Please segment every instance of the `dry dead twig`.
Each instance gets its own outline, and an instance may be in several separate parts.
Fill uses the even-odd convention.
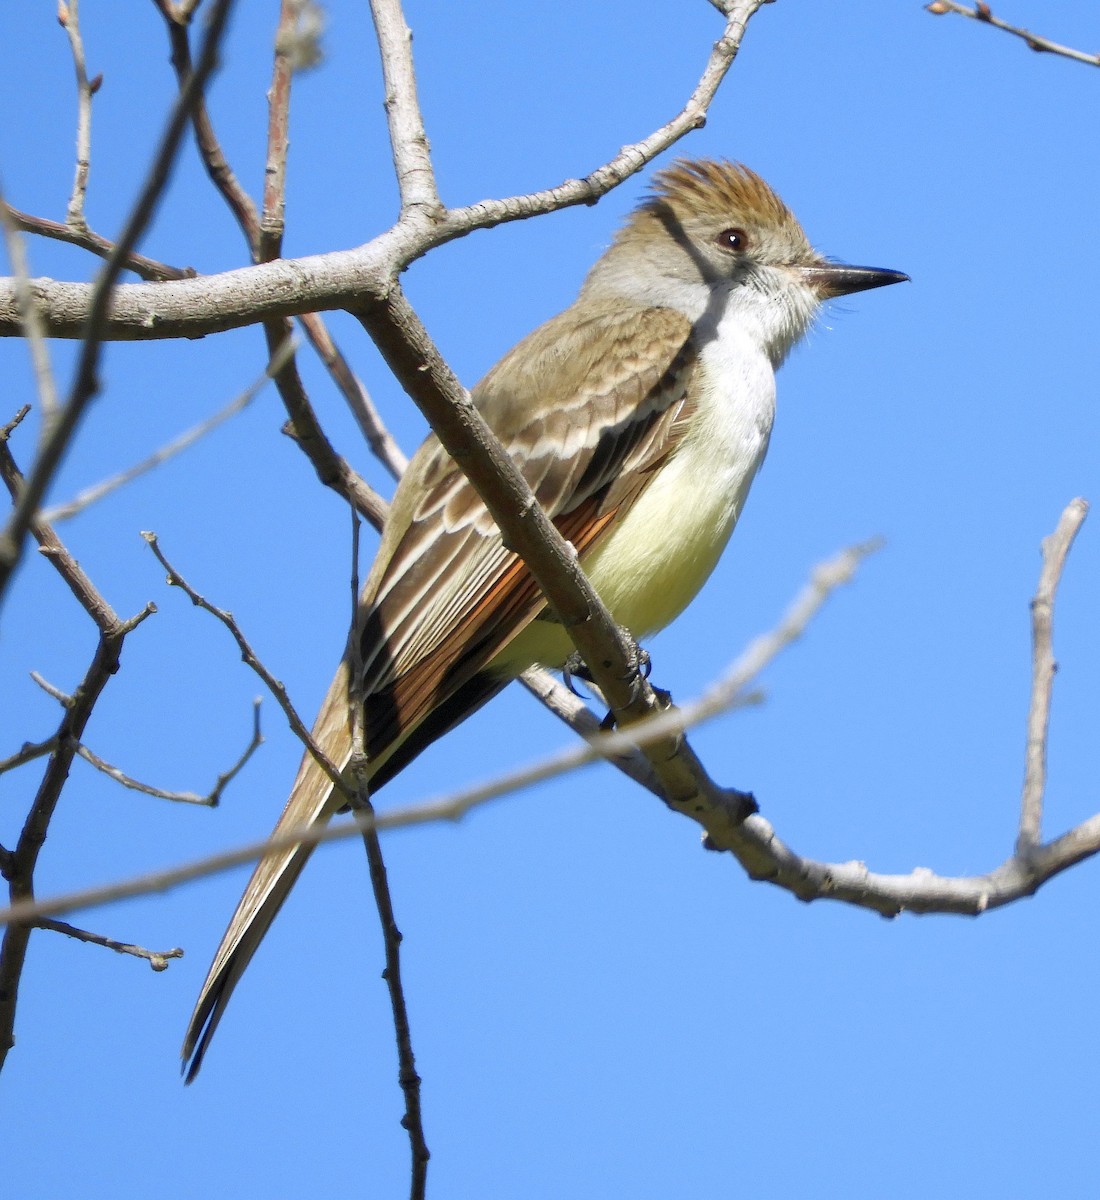
[[[933,15],[954,14],[981,22],[1006,32],[1023,40],[1030,49],[1037,52],[1047,52],[1089,65],[1100,66],[1100,54],[1087,52],[1057,43],[1047,38],[1006,22],[994,15],[988,3],[977,3],[972,8],[953,0],[934,0],[924,7]]]

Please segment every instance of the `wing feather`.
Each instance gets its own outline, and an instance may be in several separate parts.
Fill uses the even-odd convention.
[[[690,322],[674,310],[624,308],[573,321],[586,351],[564,361],[560,347],[569,343],[569,311],[535,332],[487,376],[472,394],[546,511],[583,555],[610,524],[608,513],[632,502],[653,468],[674,449],[683,426],[683,411],[694,362]],[[480,498],[438,443],[430,439],[414,461],[409,485],[420,496],[366,598],[359,638],[364,695],[383,694],[401,710],[398,728],[440,696],[440,684],[451,678],[456,688],[478,671],[538,613],[545,604],[521,561],[503,546],[494,522]],[[550,407],[530,404],[530,390],[542,376],[562,398]]]
[[[413,459],[399,487],[364,594],[358,630],[360,685],[354,692],[365,697],[367,748],[378,787],[431,742],[491,697],[505,683],[485,668],[546,606],[524,563],[505,549],[491,516],[459,470],[433,439]],[[677,312],[623,306],[612,309],[581,301],[534,333],[496,366],[473,395],[550,517],[583,558],[636,499],[660,464],[676,449],[688,416],[687,388],[695,362],[688,320]],[[267,854],[259,863],[227,929],[196,1004],[182,1049],[188,1081],[194,1078],[236,984],[312,851],[306,845]],[[340,803],[327,776],[307,753],[276,831],[327,821]],[[326,753],[341,769],[350,758],[348,659],[344,659],[313,730]]]

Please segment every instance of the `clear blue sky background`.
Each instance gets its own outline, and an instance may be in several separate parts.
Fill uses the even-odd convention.
[[[678,152],[743,159],[776,185],[824,253],[910,272],[913,283],[835,304],[783,371],[773,449],[727,556],[688,617],[652,643],[655,682],[688,699],[777,617],[816,561],[875,533],[888,544],[766,676],[767,705],[699,729],[693,741],[717,779],[754,791],[779,832],[802,854],[890,871],[985,872],[1009,854],[1015,833],[1029,677],[1028,611],[1043,538],[1073,495],[1100,499],[1095,131],[1100,74],[961,19],[929,16],[917,2],[783,0],[759,13],[707,123]],[[452,827],[424,828],[386,838],[432,1157],[433,1197],[553,1198],[1094,1196],[1096,1187],[1097,864],[1084,864],[1031,899],[982,918],[881,918],[831,903],[803,906],[699,847],[698,829],[602,767],[511,799]],[[188,952],[166,972],[51,934],[34,937],[0,1098],[5,1194],[15,1198],[404,1195],[408,1157],[379,943],[360,847],[350,842],[319,852],[239,990],[196,1087],[180,1086],[176,1057],[185,1022],[245,871],[72,918],[118,939]],[[195,586],[232,611],[305,712],[314,711],[342,649],[348,605],[347,512],[278,429],[284,416],[271,389],[228,428],[62,528],[74,552],[121,614],[156,601],[88,730],[88,744],[132,774],[164,786],[205,789],[242,749],[258,687],[218,625],[169,589],[137,531],[151,528]],[[586,172],[672,116],[692,88],[722,21],[706,3],[409,4],[423,100],[445,200],[456,204],[534,189]],[[406,287],[458,374],[471,385],[518,337],[564,306],[646,181],[639,176],[597,205],[475,235],[412,267]],[[295,82],[285,251],[291,256],[357,245],[384,229],[396,210],[367,5],[331,0],[324,65]],[[263,835],[281,808],[300,751],[268,701],[263,749],[213,813],[126,793],[79,762],[52,827],[37,885],[43,895],[180,862]],[[140,458],[219,407],[257,375],[264,357],[258,330],[187,343],[108,348],[103,391],[52,495],[59,500]],[[0,174],[12,204],[61,220],[71,180],[74,104],[68,47],[49,3],[0,7]],[[140,178],[174,87],[153,4],[84,4],[89,71],[106,75],[96,102],[89,221],[113,235]],[[1055,625],[1059,658],[1046,829],[1054,835],[1098,808],[1100,527],[1087,525],[1068,569]],[[0,654],[0,756],[52,730],[58,713],[27,672],[74,687],[93,648],[93,630],[45,563],[31,556],[6,604]],[[383,795],[385,805],[411,802],[524,762],[569,740],[564,729],[517,690],[427,754]],[[241,0],[210,105],[229,159],[254,196],[260,189],[274,3]],[[188,149],[144,251],[209,273],[244,264],[243,242]],[[355,324],[332,320],[341,343],[407,449],[424,427]],[[1004,1],[1000,14],[1086,49],[1100,44],[1098,13],[1075,0]],[[334,441],[379,487],[385,484],[322,370],[302,354],[307,381]],[[10,845],[38,777],[34,767],[0,778],[0,838]],[[5,419],[33,393],[23,346],[1,344]],[[86,279],[95,265],[79,251],[32,241],[35,273]],[[53,344],[57,373],[67,382],[74,350]]]

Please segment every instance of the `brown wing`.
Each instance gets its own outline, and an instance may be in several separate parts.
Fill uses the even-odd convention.
[[[498,531],[474,490],[434,441],[419,451],[400,485],[364,595],[360,633],[373,787],[380,786],[433,740],[470,713],[506,683],[484,668],[544,607],[544,600],[522,563],[503,547]],[[508,448],[545,510],[583,555],[643,490],[655,469],[676,447],[688,414],[684,395],[694,363],[687,320],[674,312],[623,307],[611,310],[580,303],[538,330],[494,368],[474,393],[491,426]],[[195,1006],[183,1046],[186,1078],[193,1080],[236,985],[313,849],[303,845],[270,852],[259,862],[221,942]],[[339,803],[327,776],[307,753],[275,833],[329,820]],[[350,756],[347,661],[339,668],[314,728],[314,736],[332,761],[343,768]]]
[[[694,364],[689,321],[678,312],[624,306],[614,309],[576,306],[536,331],[486,377],[473,396],[551,519],[582,556],[595,545],[677,443],[686,419],[685,398]],[[379,762],[482,670],[546,605],[524,563],[504,547],[494,523],[479,497],[437,442],[429,441],[418,454],[395,500],[394,514],[403,524],[382,566],[371,575],[359,636],[370,755]]]

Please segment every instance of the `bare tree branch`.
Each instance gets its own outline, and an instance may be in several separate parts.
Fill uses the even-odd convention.
[[[0,191],[0,222],[3,226],[4,239],[16,286],[20,317],[30,355],[37,393],[44,419],[52,420],[57,410],[57,391],[45,339],[42,319],[30,284],[27,260],[21,235],[11,217],[11,213]],[[29,410],[29,405],[15,417],[15,424],[20,423]],[[14,425],[6,429],[5,436],[9,436]]]
[[[733,827],[729,845],[717,839],[699,813],[685,813],[708,828],[707,847],[732,850],[754,880],[772,882],[804,901],[834,899],[893,917],[903,912],[977,915],[1034,894],[1049,880],[1100,851],[1100,814],[1093,815],[1056,839],[1011,857],[984,875],[945,878],[923,867],[901,876],[872,873],[862,862],[822,863],[801,857],[780,840],[769,822],[756,813]],[[624,732],[604,733],[585,746],[572,746],[565,752],[492,782],[446,798],[318,829],[305,827],[170,869],[37,902],[18,902],[0,913],[0,923],[32,920],[133,896],[161,891],[253,861],[270,850],[300,844],[312,845],[358,835],[365,826],[379,831],[462,818],[470,809],[602,758],[611,759],[650,737],[649,723],[641,723]],[[716,688],[729,700],[746,694],[756,671],[798,636],[830,590],[845,580],[865,549],[859,547],[816,569],[807,588],[773,632],[752,645]],[[698,704],[650,718],[655,736],[664,737],[671,723],[685,725],[695,716],[714,711],[706,696]],[[1059,525],[1062,532],[1075,521],[1080,501],[1072,501]]]
[[[249,239],[254,251],[258,241],[258,214],[254,203],[239,181],[226,159],[213,129],[201,86],[195,93],[189,107],[189,117],[204,168],[241,227],[254,232]],[[171,63],[176,74],[181,92],[188,87],[194,73],[191,51],[189,29],[193,7],[153,0],[165,19],[171,50]]]
[[[0,215],[6,214],[15,228],[28,233],[67,243],[89,251],[101,258],[109,258],[115,243],[85,227],[77,231],[64,224],[40,217],[33,216],[0,202]],[[122,263],[122,269],[133,272],[146,281],[159,281],[197,278],[197,272],[192,267],[180,268],[168,265],[132,251]]]
[[[365,736],[365,708],[358,682],[363,678],[359,639],[355,637],[360,595],[359,560],[359,522],[352,510],[352,542],[351,603],[349,647],[351,667],[348,677],[347,702],[351,733],[351,755],[345,772],[352,785],[351,809],[360,827],[368,864],[372,894],[382,931],[385,962],[383,974],[390,1002],[398,1059],[398,1079],[405,1105],[405,1112],[401,1122],[409,1136],[411,1163],[410,1200],[424,1200],[430,1154],[425,1137],[420,1089],[421,1079],[416,1069],[408,1011],[401,973],[401,945],[403,938],[395,918],[387,872],[377,827],[375,809],[370,795],[369,766]]]
[[[73,500],[43,511],[41,518],[48,523],[56,523],[73,517],[108,495],[154,469],[191,446],[250,405],[265,385],[291,357],[296,346],[292,338],[276,348],[275,354],[261,375],[227,405],[210,417],[189,429],[142,461],[111,477],[80,492]]]
[[[268,149],[265,173],[264,212],[262,218],[227,162],[201,94],[195,106],[193,124],[197,147],[207,173],[229,208],[246,239],[252,259],[258,263],[277,256],[281,248],[291,70],[287,47],[295,20],[294,6],[284,0],[277,33],[274,76],[269,95]],[[273,377],[289,417],[287,431],[310,460],[320,481],[353,504],[376,528],[380,526],[385,503],[333,448],[316,417],[292,356]],[[308,312],[301,319],[313,346],[328,347],[322,359],[358,417],[364,403],[359,390],[319,316]],[[167,23],[172,51],[172,63],[182,90],[192,73],[188,25],[190,14],[155,0]],[[275,313],[262,321],[270,355],[291,336],[288,322]]]
[[[1025,857],[1040,845],[1042,812],[1046,783],[1046,752],[1048,741],[1051,698],[1056,665],[1053,650],[1053,610],[1056,591],[1072,544],[1088,513],[1088,503],[1079,497],[1066,507],[1055,530],[1042,544],[1043,565],[1036,594],[1031,603],[1032,633],[1032,689],[1028,715],[1024,781],[1016,854]]]
[[[146,960],[155,972],[166,971],[170,960],[184,957],[184,951],[179,947],[166,951],[152,951],[134,944],[124,943],[51,918],[44,918],[34,923],[36,927],[57,932],[86,943],[100,946],[117,952]]]
[[[375,815],[364,813],[348,823],[320,828],[313,824],[170,870],[111,885],[0,912],[0,922],[59,913],[149,891],[158,891],[258,859],[267,850],[296,845],[312,845],[358,835],[365,829],[385,830],[428,823],[459,820],[476,807],[559,775],[604,760],[617,764],[620,758],[637,752],[637,744],[647,742],[652,722],[654,736],[665,737],[670,728],[681,729],[686,722],[680,710],[668,710],[630,728],[629,732],[594,732],[587,745],[573,745],[551,757],[492,781],[437,800]],[[743,671],[760,669],[801,632],[797,622],[810,620],[830,590],[844,582],[864,551],[854,547],[835,562],[818,568],[810,585],[813,599],[801,595],[777,631],[768,637],[765,650],[750,648],[721,684],[731,703],[746,693],[752,681]],[[195,602],[224,622],[242,648],[242,657],[260,676],[278,700],[281,686],[258,660],[229,614],[222,613],[200,597]],[[169,582],[196,596],[154,546],[154,552],[169,572]],[[308,748],[312,740],[291,707],[287,715],[296,734]],[[341,791],[354,804],[356,790],[341,781]],[[714,706],[705,706],[706,715],[713,715]],[[324,765],[324,757],[317,750],[314,755]]]
[[[354,793],[344,780],[340,772],[319,747],[289,699],[285,686],[275,678],[255,653],[237,624],[231,613],[216,607],[199,594],[176,570],[161,551],[156,533],[143,531],[142,536],[166,571],[168,585],[180,588],[196,606],[216,617],[229,631],[238,645],[242,659],[263,681],[285,714],[293,732],[310,752],[337,789],[351,803]]]
[[[289,104],[292,74],[290,37],[296,17],[294,0],[281,0],[278,29],[276,34],[273,76],[268,92],[268,134],[263,196],[262,215],[254,241],[257,261],[268,262],[281,255],[285,224],[286,163],[288,148]]]
[[[36,671],[30,671],[30,677],[45,693],[55,700],[64,708],[70,708],[73,703],[73,697],[52,684]]]
[[[211,791],[204,795],[193,792],[167,790],[143,783],[124,773],[117,767],[107,762],[84,745],[78,746],[78,754],[97,769],[125,787],[156,798],[214,808],[219,805],[222,794],[228,785],[240,772],[263,742],[260,720],[261,701],[258,697],[253,704],[253,731],[250,741],[236,762],[226,771],[219,774]]]
[[[264,321],[268,318],[339,309],[355,310],[363,303],[384,303],[395,275],[430,249],[480,229],[580,204],[591,204],[704,121],[707,108],[734,59],[749,19],[768,0],[735,0],[722,36],[715,44],[701,79],[681,111],[657,131],[629,146],[587,176],[527,195],[481,202],[428,218],[421,209],[410,210],[389,230],[357,249],[268,263],[193,280],[120,286],[114,293],[103,337],[120,340],[199,336]],[[79,337],[89,298],[89,286],[36,279],[32,284],[50,337]],[[17,336],[20,329],[9,286],[0,281],[0,336]]]
[[[384,99],[394,163],[401,200],[402,216],[419,211],[430,221],[444,213],[437,186],[417,93],[412,53],[412,34],[406,23],[399,0],[371,0],[371,9],[380,52],[385,93]]]
[[[57,745],[56,735],[41,742],[35,743],[25,742],[19,751],[5,759],[0,760],[0,775],[53,752]]]
[[[1022,39],[1029,48],[1037,52],[1048,52],[1093,66],[1100,66],[1100,54],[1086,52],[1053,42],[1049,39],[1008,23],[994,16],[988,3],[978,3],[971,8],[954,0],[934,0],[925,6],[927,11],[934,15],[957,14],[992,26]]]
[[[86,319],[82,327],[83,343],[69,399],[44,431],[41,446],[29,475],[23,481],[9,522],[0,535],[0,600],[23,551],[26,535],[47,488],[54,475],[84,413],[99,388],[97,373],[100,351],[107,328],[112,293],[123,264],[152,217],[168,179],[191,107],[217,64],[218,48],[233,0],[214,0],[199,64],[175,104],[144,185],[114,249],[91,292]]]
[[[42,550],[99,630],[98,642],[90,664],[72,697],[60,694],[63,713],[42,778],[20,832],[15,848],[4,856],[4,875],[11,903],[34,901],[34,873],[51,821],[91,714],[108,682],[119,668],[122,647],[127,634],[156,609],[151,604],[130,619],[121,621],[62,544],[50,526],[31,515],[28,527]],[[14,1025],[20,983],[32,926],[13,922],[6,930],[0,949],[0,1070],[14,1041]],[[23,479],[10,453],[6,434],[0,438],[0,475],[13,498],[25,493]]]
[[[333,341],[326,325],[318,314],[312,313],[298,318],[312,346],[340,388],[359,427],[371,450],[394,479],[399,479],[409,460],[388,430],[361,381],[353,373],[342,353]]]
[[[68,37],[71,48],[77,84],[78,113],[77,126],[77,154],[74,181],[66,216],[66,223],[75,230],[87,229],[84,211],[90,165],[91,141],[91,115],[92,97],[102,81],[99,77],[90,82],[87,76],[83,39],[80,31],[78,0],[59,0],[58,18]]]

